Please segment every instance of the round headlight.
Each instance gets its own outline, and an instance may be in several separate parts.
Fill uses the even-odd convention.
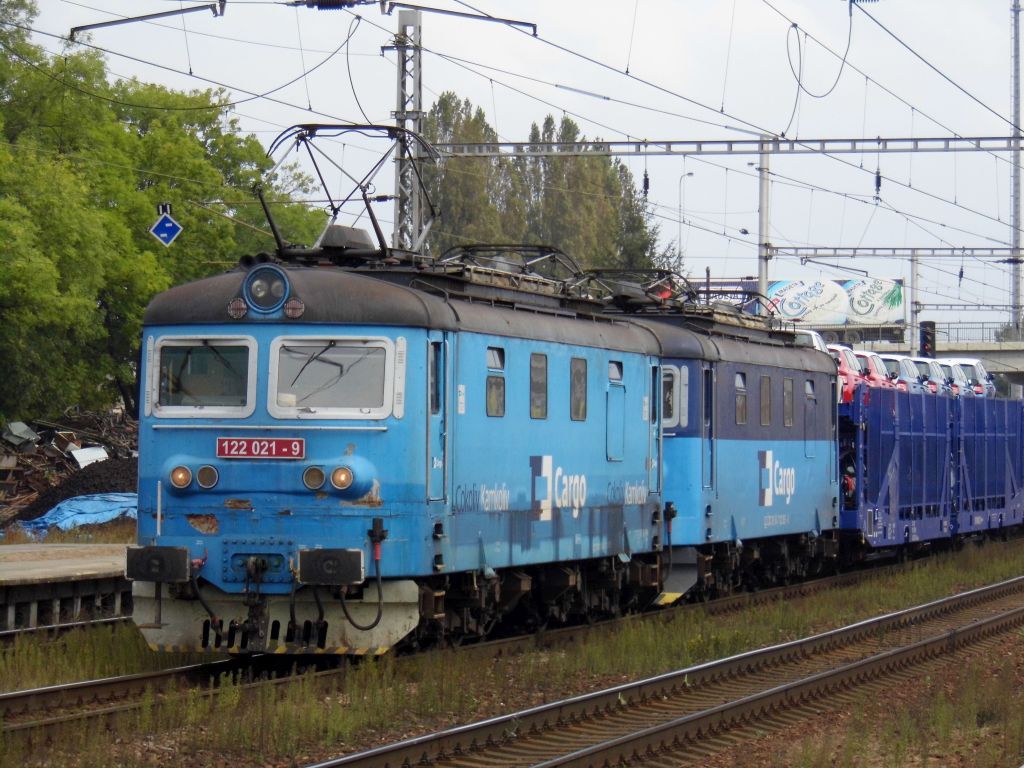
[[[284,308],[284,315],[290,319],[297,319],[303,315],[305,308],[304,304],[300,299],[292,298],[285,303]]]
[[[258,302],[263,299],[266,298],[269,292],[269,286],[267,280],[262,278],[254,279],[250,286],[250,291],[253,297]]]
[[[186,488],[191,483],[192,473],[190,469],[184,466],[178,466],[173,469],[170,474],[170,482],[173,487],[180,489]]]
[[[318,467],[308,467],[303,473],[303,482],[306,487],[311,490],[316,490],[323,486],[326,478],[323,470]]]
[[[215,467],[208,465],[204,465],[197,470],[196,478],[200,487],[204,489],[209,489],[214,487],[217,483],[219,479],[219,473]]]
[[[334,469],[331,474],[331,483],[337,490],[345,490],[349,488],[354,481],[354,475],[351,469],[343,466]]]
[[[272,311],[278,309],[285,300],[288,293],[288,287],[285,276],[278,269],[269,267],[261,267],[253,271],[248,277],[246,283],[246,291],[249,302],[254,308],[263,311]]]

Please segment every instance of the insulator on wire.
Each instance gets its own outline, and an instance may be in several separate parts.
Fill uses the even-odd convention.
[[[642,193],[645,198],[648,196],[649,188],[649,178],[648,173],[645,169],[643,176],[642,187]]]
[[[880,193],[882,178],[880,173],[880,169],[876,169],[875,178],[875,196],[876,200],[880,198]]]

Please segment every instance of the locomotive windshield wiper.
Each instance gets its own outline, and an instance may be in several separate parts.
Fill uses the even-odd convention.
[[[376,349],[371,347],[346,367],[338,364],[339,370],[338,374],[332,379],[306,394],[305,396],[297,400],[297,404],[303,402],[314,395],[324,390],[334,386],[337,382]],[[312,362],[312,358],[306,363]],[[320,354],[326,350],[321,350]]]
[[[294,377],[290,386],[294,386],[297,380],[311,363],[319,359],[323,354],[336,345],[335,341],[331,340],[321,349],[308,357]],[[343,374],[344,368],[339,363],[339,377]]]
[[[229,360],[214,346],[210,344],[209,340],[204,340],[203,343],[206,348],[210,350],[222,365],[237,378],[241,378],[241,377],[231,364]]]

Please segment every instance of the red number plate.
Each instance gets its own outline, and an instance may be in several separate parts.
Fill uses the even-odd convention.
[[[216,454],[217,458],[274,459],[303,459],[305,455],[305,441],[301,438],[245,438],[217,437]]]

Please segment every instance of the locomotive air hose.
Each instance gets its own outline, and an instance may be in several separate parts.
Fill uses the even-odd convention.
[[[380,565],[380,546],[378,541],[375,545],[375,556],[374,561],[378,595],[377,613],[375,619],[369,625],[360,625],[353,619],[347,607],[343,590],[341,593],[340,600],[342,609],[345,617],[354,628],[364,632],[372,629],[378,625],[383,615],[383,603],[382,580]]]
[[[222,635],[220,627],[221,620],[213,611],[200,592],[197,580],[197,574],[193,571],[190,576],[191,584],[198,600],[210,617],[211,621],[211,626],[219,643],[222,641]]]

